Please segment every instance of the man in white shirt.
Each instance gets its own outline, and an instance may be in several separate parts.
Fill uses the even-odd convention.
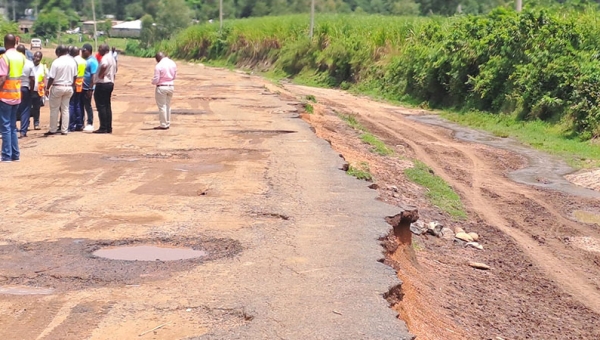
[[[111,98],[114,87],[115,76],[116,72],[116,63],[111,53],[107,44],[102,44],[99,48],[99,53],[102,57],[100,63],[97,75],[96,85],[94,93],[94,98],[100,123],[100,128],[92,133],[112,133],[112,111]]]
[[[47,136],[57,134],[57,129],[59,110],[61,114],[61,135],[68,135],[69,115],[69,104],[71,96],[73,95],[75,82],[77,75],[77,65],[73,58],[68,55],[68,48],[63,45],[59,45],[56,50],[57,59],[53,61],[48,76],[48,83],[45,91],[49,93],[50,115],[50,130],[45,135]]]
[[[177,72],[177,68],[175,63],[161,52],[158,52],[155,57],[157,64],[155,68],[154,76],[151,83],[156,86],[155,93],[155,98],[159,111],[159,116],[160,126],[155,127],[156,130],[166,130],[170,128],[171,106],[171,101],[174,91],[174,82]]]
[[[30,123],[30,118],[32,98],[31,97],[35,80],[35,74],[33,70],[34,66],[33,62],[27,59],[26,59],[23,70],[23,74],[21,78],[21,102],[17,111],[17,117],[20,122],[20,138],[26,137]],[[21,44],[16,47],[17,51],[25,55],[26,49],[24,45]]]

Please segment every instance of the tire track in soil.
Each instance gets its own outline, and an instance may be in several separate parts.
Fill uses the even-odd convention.
[[[495,181],[497,186],[502,185],[512,190],[512,186],[503,179],[499,179],[494,176],[484,181],[481,177],[482,172],[489,175],[490,171],[482,171],[482,169],[489,170],[482,167],[477,156],[466,147],[460,145],[456,142],[447,141],[446,147],[450,147],[459,151],[473,163],[473,169],[470,173],[473,180],[472,188],[470,188],[446,173],[444,166],[431,157],[429,153],[425,152],[419,144],[412,141],[423,139],[418,134],[435,141],[442,143],[443,139],[422,131],[423,127],[393,119],[387,121],[393,121],[396,126],[401,126],[407,128],[402,130],[405,137],[375,119],[365,118],[366,121],[389,133],[410,145],[417,158],[425,162],[441,177],[461,193],[464,201],[469,205],[471,210],[475,212],[487,222],[493,225],[514,239],[528,256],[557,283],[566,291],[575,297],[583,304],[600,315],[600,292],[578,271],[570,269],[571,265],[551,254],[551,250],[540,247],[538,243],[523,232],[511,227],[507,220],[501,217],[498,211],[489,208],[494,204],[481,194],[481,183]],[[555,218],[566,220],[556,211],[543,202],[532,195],[526,195],[526,198],[536,202]],[[527,191],[521,188],[521,192]],[[577,226],[576,229],[584,229]],[[505,188],[502,192],[507,193]]]
[[[544,309],[553,311],[542,320],[525,315],[513,320],[505,315],[487,315],[487,320],[464,320],[473,317],[466,311],[458,311],[462,316],[453,315],[463,327],[481,331],[478,338],[502,335],[513,332],[513,338],[532,337],[551,338],[564,335],[565,329],[577,330],[567,338],[594,338],[600,336],[600,331],[592,327],[600,312],[600,295],[598,287],[591,279],[600,275],[597,256],[570,247],[561,240],[569,234],[597,235],[597,228],[576,222],[566,217],[565,204],[572,210],[598,206],[592,200],[517,184],[506,178],[505,171],[523,166],[513,161],[521,157],[510,155],[508,163],[500,151],[483,145],[456,141],[446,129],[425,125],[399,116],[391,106],[352,96],[339,91],[286,85],[286,89],[296,96],[315,95],[319,105],[347,114],[357,114],[357,118],[372,133],[380,137],[390,145],[405,145],[412,152],[414,157],[423,161],[459,192],[471,216],[471,223],[481,224],[489,236],[486,240],[498,243],[501,247],[490,243],[479,256],[498,263],[500,268],[495,272],[498,276],[515,280],[526,287],[510,287],[511,282],[499,284],[498,289],[509,289],[508,293],[518,296],[523,293],[530,301],[515,301],[513,308],[524,310],[520,305],[531,302],[535,311],[543,315]],[[435,276],[446,270],[439,265],[427,259],[420,259],[430,267],[435,267]],[[449,300],[458,305],[465,302],[456,297],[446,297],[437,302],[446,306]],[[479,299],[483,303],[489,303],[498,296]],[[480,293],[484,287],[463,287]],[[560,321],[551,322],[556,312],[560,317]],[[456,173],[467,173],[470,181]],[[507,313],[510,309],[510,299],[506,299]],[[514,327],[513,322],[525,322],[519,327]],[[454,158],[448,159],[448,154],[455,154]],[[482,310],[477,316],[486,316]],[[514,242],[515,247],[505,242]],[[490,158],[491,153],[499,156]],[[544,279],[549,278],[554,284]]]

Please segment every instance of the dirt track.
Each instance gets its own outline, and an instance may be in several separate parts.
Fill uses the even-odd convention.
[[[396,307],[414,332],[421,337],[430,339],[495,338],[513,339],[518,338],[559,339],[571,338],[594,339],[600,337],[600,249],[589,246],[582,249],[580,240],[598,241],[598,225],[591,220],[577,220],[578,215],[597,217],[600,210],[600,202],[596,199],[571,196],[515,183],[507,178],[507,173],[527,165],[525,159],[516,154],[476,144],[457,141],[450,130],[414,122],[409,116],[427,113],[420,110],[403,109],[334,91],[286,85],[286,89],[297,94],[316,96],[319,102],[317,115],[306,116],[316,128],[319,135],[325,138],[351,162],[368,161],[380,186],[383,201],[410,203],[419,206],[421,219],[427,221],[438,220],[449,226],[460,226],[483,235],[484,251],[465,249],[450,242],[426,237],[417,241],[418,246],[425,247],[417,255],[420,264],[415,267],[402,256],[390,254],[391,264],[398,268],[407,296]],[[459,192],[470,214],[469,221],[461,222],[442,217],[436,209],[428,209],[422,194],[403,178],[402,171],[406,166],[405,162],[368,154],[368,149],[357,138],[357,132],[350,129],[336,117],[336,113],[355,114],[359,121],[388,144],[394,146],[399,155],[422,160]],[[494,269],[489,272],[476,271],[466,266],[469,260],[484,262]],[[401,199],[391,197],[390,184],[403,188]]]
[[[404,297],[394,308],[418,339],[593,339],[600,338],[600,253],[585,247],[584,241],[597,240],[599,225],[581,222],[586,215],[588,223],[600,212],[599,201],[513,183],[506,174],[526,164],[520,155],[476,144],[457,141],[449,130],[417,123],[404,116],[422,113],[358,98],[338,91],[287,85],[282,89],[254,76],[181,63],[174,105],[173,125],[169,131],[153,131],[157,121],[152,89],[148,84],[154,61],[122,57],[114,99],[115,133],[109,136],[79,133],[46,138],[37,130],[21,141],[22,162],[1,167],[0,187],[3,216],[0,225],[0,289],[8,287],[41,287],[36,295],[2,295],[0,302],[0,338],[5,339],[364,339],[399,339],[411,337],[381,295],[397,283],[390,267],[398,271]],[[482,236],[483,251],[464,247],[447,240],[424,236],[414,239],[418,264],[396,252],[383,217],[396,213],[398,203],[418,206],[422,221],[437,220],[450,227],[461,226]],[[426,202],[423,190],[405,179],[402,170],[411,166],[410,158],[420,158],[459,192],[469,212],[468,221],[452,221]],[[139,264],[98,259],[90,254],[101,246],[143,243],[191,247],[207,251],[209,257],[186,261]],[[384,157],[373,154],[335,113],[356,114],[361,123],[395,149],[395,156]],[[377,192],[339,170],[343,162],[338,153],[351,163],[367,161],[381,189]],[[309,94],[317,96],[316,114],[301,116],[314,127],[319,140],[298,115],[298,100]],[[492,271],[477,271],[465,265],[470,259],[489,264]],[[379,237],[388,253],[384,263]],[[41,123],[48,125],[47,107]],[[139,335],[160,325],[158,330]]]

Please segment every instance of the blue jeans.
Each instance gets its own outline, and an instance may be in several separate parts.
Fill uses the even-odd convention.
[[[91,93],[94,90],[84,90],[82,94],[82,99],[83,105],[87,118],[87,125],[93,125],[93,114],[92,103],[93,93]],[[88,94],[89,92],[90,94],[89,98],[88,99]]]
[[[18,160],[20,157],[20,153],[18,144],[18,140],[16,122],[16,116],[19,105],[10,105],[0,101],[0,131],[2,138],[2,143],[1,160],[3,161]]]
[[[83,129],[83,107],[82,96],[85,94],[82,92],[79,93],[75,92],[72,96],[69,103],[69,113],[70,117],[69,122],[69,131],[78,131]]]
[[[26,136],[30,124],[31,104],[32,97],[31,96],[31,92],[28,87],[21,87],[21,103],[18,107],[17,113],[17,117],[20,117],[20,133],[22,136]]]

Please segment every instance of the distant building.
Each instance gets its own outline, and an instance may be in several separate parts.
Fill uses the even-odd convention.
[[[94,22],[95,21],[91,20],[90,21],[86,21],[82,22],[81,28],[81,32],[91,34],[93,34],[94,30]],[[97,20],[96,23],[97,29],[99,32],[103,30],[107,21],[108,20]],[[122,21],[111,20],[111,26],[117,25],[118,24],[122,22]],[[103,34],[105,33],[107,32],[103,32]]]
[[[82,24],[81,30],[84,32],[94,33],[94,21],[84,21]],[[100,25],[105,21],[96,21],[96,23],[98,26]],[[101,29],[99,28],[98,28],[99,30]]]
[[[33,20],[26,19],[22,19],[18,21],[18,26],[21,33],[26,34],[32,32],[32,29],[34,22]]]
[[[139,38],[141,33],[142,25],[142,20],[136,20],[134,21],[123,22],[113,26],[112,27],[109,33],[110,37],[131,38]]]

